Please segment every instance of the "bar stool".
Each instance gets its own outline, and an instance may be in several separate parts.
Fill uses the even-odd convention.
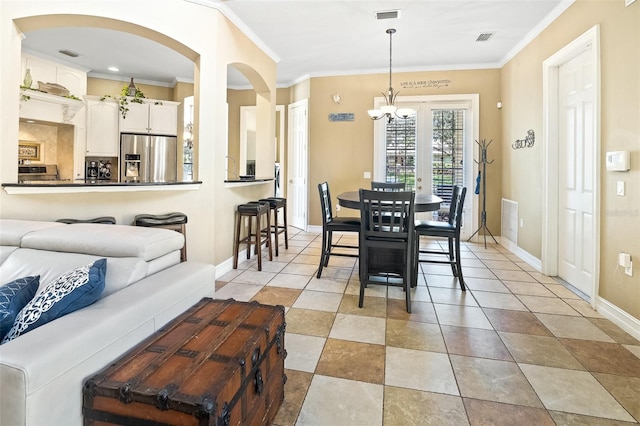
[[[68,224],[81,223],[88,223],[111,224],[116,224],[116,218],[109,216],[103,216],[105,217],[100,217],[89,219],[77,219],[67,218],[57,219],[56,222]]]
[[[261,247],[262,243],[266,243],[269,250],[269,260],[273,260],[273,256],[271,240],[270,207],[269,203],[259,202],[252,202],[238,205],[236,211],[236,226],[234,244],[234,261],[233,268],[237,270],[238,264],[239,247],[241,243],[247,245],[247,259],[250,259],[251,248],[251,244],[255,244],[255,250],[257,255],[258,265],[258,271],[262,271],[262,258]],[[241,230],[241,226],[244,222],[244,218],[248,218],[248,231],[246,237],[240,238]],[[263,217],[266,217],[266,228],[261,226]],[[255,229],[252,222],[255,217]]]
[[[185,243],[181,250],[181,262],[185,262],[187,259],[186,226],[188,219],[186,214],[179,212],[172,212],[170,213],[157,215],[149,214],[139,214],[134,217],[134,226],[152,227],[156,227],[174,230],[174,231],[179,232],[185,236]]]
[[[287,213],[287,207],[286,198],[280,197],[268,197],[259,201],[262,202],[268,202],[272,213],[271,229],[275,240],[275,255],[279,256],[279,251],[278,234],[284,233],[285,248],[288,249]],[[283,209],[284,220],[283,224],[279,223],[278,218],[278,210]]]

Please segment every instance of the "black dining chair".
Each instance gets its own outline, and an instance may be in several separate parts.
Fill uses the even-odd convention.
[[[318,184],[322,213],[322,248],[319,267],[317,274],[317,278],[321,278],[322,268],[328,266],[330,256],[335,256],[358,257],[356,253],[340,252],[342,251],[334,252],[333,248],[359,249],[355,246],[343,244],[333,243],[333,232],[360,232],[360,219],[357,217],[333,217],[331,198],[328,182]]]
[[[388,182],[381,182],[371,181],[371,189],[379,191],[405,191],[405,182],[396,182],[392,183]]]
[[[363,307],[365,288],[370,284],[381,284],[402,287],[405,293],[407,312],[411,313],[411,302],[410,289],[412,269],[411,257],[413,256],[415,193],[411,191],[377,191],[360,189],[360,248],[359,252],[360,272],[360,284],[359,307]]]
[[[448,222],[419,220],[415,221],[415,259],[416,275],[419,262],[446,264],[450,264],[452,270],[453,276],[457,278],[462,291],[466,290],[461,266],[460,245],[460,234],[464,202],[467,190],[467,187],[453,186]],[[420,236],[433,237],[440,237],[447,238],[448,242],[448,250],[444,251],[420,249]],[[420,259],[420,253],[425,254],[447,255],[448,260],[430,259]]]

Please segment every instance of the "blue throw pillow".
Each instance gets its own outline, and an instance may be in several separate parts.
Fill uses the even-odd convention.
[[[98,300],[105,287],[106,259],[99,259],[93,263],[78,268],[66,273],[47,285],[45,289],[31,300],[18,314],[12,327],[1,343],[5,343],[40,326],[72,312],[87,306]]]
[[[16,279],[0,287],[0,340],[6,335],[13,325],[17,314],[26,306],[28,302],[32,300],[36,293],[39,285],[39,275]]]

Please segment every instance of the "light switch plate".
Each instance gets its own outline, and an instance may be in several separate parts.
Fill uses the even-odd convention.
[[[625,6],[629,7],[627,6],[629,6],[637,0],[625,0]]]
[[[364,178],[366,179],[370,179],[371,177],[371,172],[364,172]]]
[[[625,194],[625,181],[617,181],[616,192],[617,195],[620,196],[624,196]]]

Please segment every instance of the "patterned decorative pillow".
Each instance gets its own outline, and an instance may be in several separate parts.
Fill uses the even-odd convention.
[[[29,301],[31,301],[36,293],[39,286],[39,275],[16,279],[0,287],[0,340],[6,335],[13,325],[17,315]]]
[[[1,342],[5,343],[40,326],[72,312],[87,306],[98,300],[105,287],[106,259],[100,259],[92,263],[67,272],[46,286],[44,290],[33,298],[18,314],[12,327]]]

